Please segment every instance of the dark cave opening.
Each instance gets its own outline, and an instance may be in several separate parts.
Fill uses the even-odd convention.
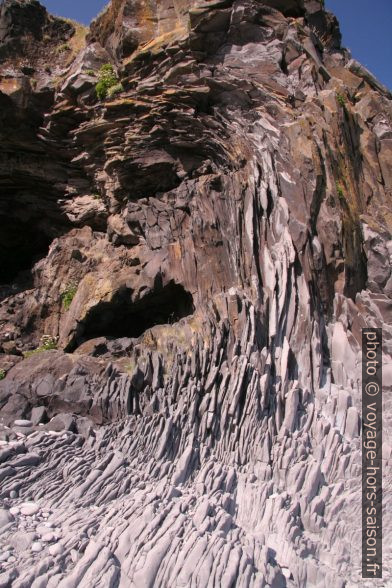
[[[31,277],[30,271],[33,265],[40,259],[46,256],[52,239],[43,232],[37,228],[37,223],[17,221],[0,215],[0,285],[6,285],[22,278],[24,281]],[[21,274],[25,271],[25,275]]]
[[[192,315],[194,311],[193,296],[185,290],[183,286],[172,281],[165,286],[157,288],[136,302],[132,302],[131,290],[125,287],[117,292],[110,302],[103,302],[92,308],[88,313],[85,320],[78,325],[77,333],[73,340],[68,346],[67,351],[74,351],[76,347],[91,339],[102,337],[113,339],[125,337],[136,338],[140,336],[148,329],[156,325],[172,324],[187,316]]]

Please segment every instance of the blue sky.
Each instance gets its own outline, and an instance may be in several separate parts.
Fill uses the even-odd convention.
[[[392,0],[325,0],[326,8],[335,14],[338,18],[343,36],[343,45],[352,51],[352,56],[368,68],[383,83],[392,89],[392,37],[391,33],[392,21]]]
[[[85,24],[89,24],[93,18],[97,15],[108,2],[105,0],[40,0],[41,3],[47,8],[50,13],[60,16],[71,18]]]
[[[340,22],[343,38],[343,44],[352,51],[352,55],[375,74],[381,81],[392,89],[392,37],[391,33],[392,19],[392,0],[326,0],[326,8],[335,13]],[[40,0],[51,13],[71,18],[87,24],[95,17],[106,4],[105,0]]]

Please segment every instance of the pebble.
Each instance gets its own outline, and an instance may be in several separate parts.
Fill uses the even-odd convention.
[[[14,425],[18,427],[29,427],[33,426],[33,425],[32,421],[24,419],[18,419],[14,421]]]
[[[41,524],[39,524],[36,528],[36,532],[40,535],[44,535],[50,532],[50,526],[45,523]]]
[[[49,546],[49,553],[53,556],[60,555],[63,553],[64,549],[63,545],[60,543],[56,543],[56,544]]]
[[[10,494],[10,498],[13,499],[17,498],[18,496],[18,492],[15,490],[11,490]]]
[[[74,549],[72,549],[71,552],[71,558],[74,564],[75,563],[79,560],[79,553]]]
[[[31,502],[26,502],[21,505],[21,514],[28,516],[31,516],[38,513],[40,511],[40,507],[35,503]]]
[[[8,560],[8,559],[11,555],[11,552],[9,551],[4,551],[4,552],[0,554],[0,562],[4,562]]]
[[[10,513],[14,516],[20,514],[20,509],[17,507],[11,507],[9,510]]]
[[[47,542],[51,542],[55,540],[55,535],[52,533],[46,533],[41,536],[42,541]]]
[[[38,553],[42,551],[43,547],[41,543],[39,542],[33,542],[31,547],[31,551],[35,553]]]

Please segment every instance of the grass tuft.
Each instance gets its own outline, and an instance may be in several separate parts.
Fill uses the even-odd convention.
[[[69,309],[78,289],[78,285],[74,283],[68,285],[61,295],[62,304],[64,309],[67,310]]]
[[[41,343],[39,347],[31,351],[24,352],[24,358],[28,358],[35,354],[50,350],[57,349],[57,338],[49,335],[43,335],[41,339]]]
[[[337,93],[336,96],[337,102],[338,102],[340,106],[345,107],[346,103],[346,99],[344,95],[339,93]]]
[[[59,53],[63,53],[67,52],[71,50],[69,45],[65,43],[57,47],[57,52]]]
[[[97,98],[102,101],[104,99],[113,97],[116,94],[124,90],[123,86],[119,80],[115,71],[112,65],[108,63],[108,64],[103,64],[98,73],[99,80],[95,87],[96,91]]]
[[[120,82],[115,85],[110,87],[107,92],[107,98],[111,98],[117,94],[125,90],[121,82]]]
[[[340,201],[345,200],[345,195],[343,187],[340,183],[336,183],[336,188],[338,196]]]

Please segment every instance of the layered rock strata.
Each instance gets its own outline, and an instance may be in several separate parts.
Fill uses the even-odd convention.
[[[35,0],[4,0],[0,11],[1,193],[0,414],[1,424],[0,585],[16,587],[273,587],[386,586],[392,579],[390,546],[384,545],[384,582],[361,580],[361,450],[361,328],[382,326],[385,392],[392,382],[391,172],[392,112],[391,94],[341,46],[339,24],[318,0],[151,1],[113,0],[88,30],[50,16]],[[98,102],[95,91],[100,66],[111,62],[124,90],[109,99]],[[386,393],[384,410],[385,506],[390,498],[391,404]],[[384,526],[391,530],[390,512],[384,511]]]

